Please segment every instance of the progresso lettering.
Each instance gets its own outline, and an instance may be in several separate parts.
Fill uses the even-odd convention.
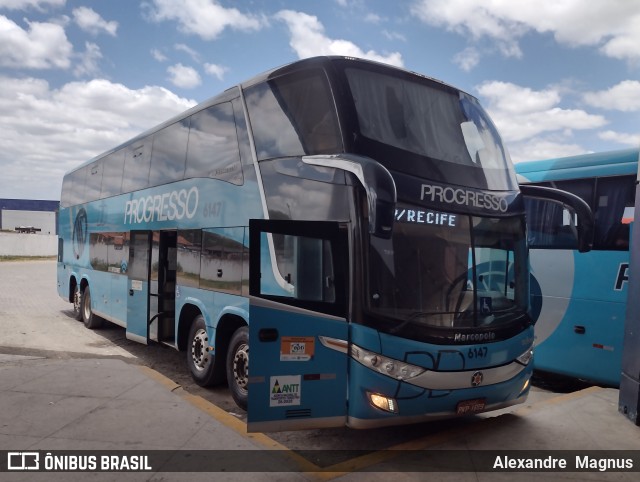
[[[199,200],[199,192],[195,186],[188,190],[184,189],[143,197],[135,198],[126,202],[124,214],[124,224],[133,224],[148,223],[156,221],[167,221],[180,220],[184,218],[191,219],[194,217],[197,211]]]
[[[427,199],[433,202],[439,202],[445,204],[454,204],[486,209],[495,211],[506,212],[508,208],[508,203],[505,198],[495,195],[487,193],[473,191],[461,188],[446,187],[428,184],[422,184],[421,191],[421,200]]]

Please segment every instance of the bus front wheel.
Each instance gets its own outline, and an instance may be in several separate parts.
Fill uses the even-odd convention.
[[[242,326],[235,331],[231,339],[226,362],[227,378],[232,397],[239,407],[246,410],[248,403],[249,352],[249,331],[247,326]]]

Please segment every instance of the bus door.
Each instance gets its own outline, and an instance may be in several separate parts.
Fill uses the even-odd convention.
[[[128,269],[127,267],[128,280],[127,315],[126,334],[127,338],[141,343],[148,344],[149,336],[148,330],[149,310],[149,286],[151,262],[151,251],[152,233],[148,231],[131,231]]]
[[[347,403],[348,331],[347,309],[349,269],[347,225],[333,222],[312,222],[272,220],[250,220],[250,321],[249,326],[250,362],[248,396],[248,432],[272,431],[342,426],[346,423]]]
[[[173,346],[175,339],[175,294],[177,259],[177,232],[172,230],[154,231],[152,237],[150,282],[149,287],[150,310],[149,314],[150,338]]]

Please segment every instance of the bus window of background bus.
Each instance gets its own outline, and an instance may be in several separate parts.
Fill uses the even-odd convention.
[[[597,180],[596,203],[594,215],[596,224],[595,228],[594,249],[629,250],[629,220],[625,219],[625,209],[635,206],[635,176],[630,176],[614,178],[601,178]]]
[[[324,72],[318,68],[282,76],[246,89],[245,95],[258,158],[260,160],[275,158],[343,152],[343,148],[332,95]]]
[[[224,180],[239,185],[243,184],[243,180],[233,107],[229,101],[208,108],[192,115],[191,120],[185,178],[207,177]]]
[[[577,229],[574,218],[568,210],[564,208],[559,204],[554,203],[550,203],[533,198],[524,198],[527,215],[528,238],[530,246],[535,249],[542,249],[546,248],[555,249],[569,249],[573,250],[578,249],[578,236]]]
[[[635,176],[615,176],[607,177],[559,181],[548,183],[538,183],[538,185],[545,185],[570,192],[579,196],[589,205],[594,213],[595,229],[593,249],[598,250],[629,250],[629,221],[626,214],[635,204]],[[531,210],[528,206],[526,211],[535,213],[536,209]]]

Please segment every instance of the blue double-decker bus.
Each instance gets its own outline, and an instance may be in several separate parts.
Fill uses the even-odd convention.
[[[594,214],[595,224],[593,248],[589,253],[578,253],[572,246],[564,244],[562,231],[554,233],[545,227],[549,220],[546,212],[534,203],[528,203],[527,220],[531,234],[530,245],[530,259],[532,274],[532,311],[536,321],[535,369],[616,387],[620,384],[624,329],[629,273],[629,247],[630,227],[634,218],[635,190],[639,152],[636,148],[561,158],[517,163],[516,168],[520,182],[524,184],[558,188],[576,194],[589,204]],[[554,249],[546,249],[546,242],[552,242]]]
[[[371,62],[341,56],[307,59],[264,73],[79,166],[64,177],[61,202],[58,289],[88,328],[96,328],[105,320],[124,326],[129,340],[164,343],[184,352],[192,377],[203,386],[227,382],[237,405],[248,409],[248,431],[340,426],[363,428],[409,423],[487,411],[525,401],[532,369],[533,321],[529,312],[529,276],[524,204],[511,161],[495,127],[474,97],[426,76]],[[589,229],[589,210],[577,197],[557,190],[529,187],[529,195],[580,220],[573,226],[583,249]]]

